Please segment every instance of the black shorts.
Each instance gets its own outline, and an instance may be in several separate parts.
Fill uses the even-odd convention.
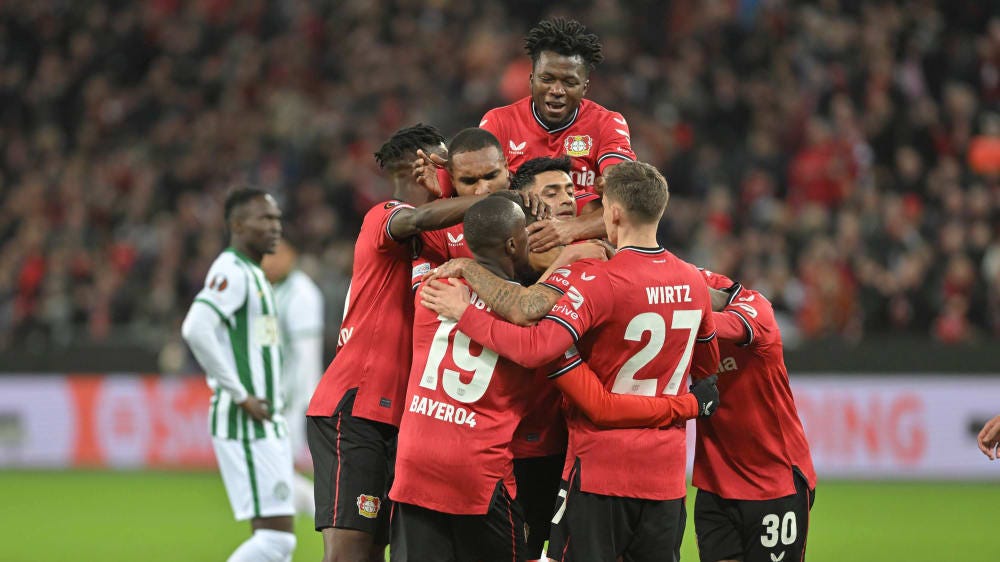
[[[395,503],[393,507],[390,558],[391,562],[462,562],[473,560],[484,562],[520,562],[525,560],[523,514],[519,505],[511,498],[502,482],[498,482],[487,513],[483,515],[458,515],[448,514],[405,503]]]
[[[357,389],[351,389],[346,394],[331,417],[308,416],[307,421],[307,439],[314,466],[315,527],[317,531],[330,527],[363,531],[373,536],[375,545],[388,544],[390,506],[387,493],[391,486],[398,429],[391,425],[355,417],[351,414]]]
[[[772,562],[777,559],[783,562],[800,562],[804,560],[810,510],[815,497],[815,491],[808,488],[808,482],[799,470],[794,468],[795,494],[772,500],[729,500],[707,491],[699,490],[696,497],[694,521],[701,562],[716,562],[720,560],[734,559],[746,562]]]
[[[651,500],[600,495],[580,491],[579,461],[572,474],[570,483],[563,481],[559,494],[562,499],[552,521],[552,528],[547,554],[553,560],[567,562],[606,562],[620,558],[625,562],[651,562],[678,561],[686,522],[685,499],[667,500]]]
[[[551,521],[555,511],[565,454],[559,454],[550,456],[514,459],[513,463],[517,489],[517,502],[522,506],[527,527],[527,554],[534,558],[540,557],[545,541],[549,538]]]

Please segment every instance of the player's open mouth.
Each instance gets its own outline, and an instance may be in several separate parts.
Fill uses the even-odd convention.
[[[572,211],[563,211],[556,214],[555,216],[561,220],[569,219],[576,217],[576,213]]]
[[[552,112],[560,112],[567,106],[563,103],[558,103],[546,102],[545,105],[548,110]]]

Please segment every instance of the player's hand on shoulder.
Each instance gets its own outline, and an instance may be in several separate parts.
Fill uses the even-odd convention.
[[[453,278],[461,278],[464,276],[465,266],[470,263],[474,263],[474,261],[468,258],[454,258],[437,267],[432,269],[422,277],[424,282],[440,279]]]
[[[460,320],[464,312],[469,305],[471,293],[465,284],[453,279],[440,279],[426,283],[421,292],[421,304],[444,317],[456,321]]]
[[[415,181],[433,194],[439,197],[443,194],[441,187],[438,181],[437,174],[438,169],[443,168],[447,163],[446,159],[436,154],[432,153],[428,155],[423,150],[419,149],[417,151],[418,158],[411,163],[411,175]]]
[[[695,382],[690,388],[690,392],[695,396],[698,401],[700,417],[707,417],[712,415],[716,410],[720,403],[720,396],[716,384],[719,375],[713,375]]]
[[[271,406],[268,400],[249,395],[244,401],[238,404],[241,408],[255,420],[260,421],[271,420],[272,417]]]

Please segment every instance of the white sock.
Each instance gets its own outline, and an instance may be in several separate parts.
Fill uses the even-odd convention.
[[[296,545],[296,536],[292,533],[268,529],[258,529],[232,553],[227,562],[285,562],[290,560]]]
[[[314,490],[313,481],[299,473],[295,473],[293,477],[293,501],[296,513],[315,517],[315,511]]]

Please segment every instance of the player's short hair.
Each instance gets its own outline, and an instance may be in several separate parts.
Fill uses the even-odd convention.
[[[472,152],[493,146],[503,155],[502,146],[499,141],[491,132],[481,128],[475,127],[462,129],[453,137],[448,145],[448,150],[449,158],[454,155],[465,152]]]
[[[525,48],[532,60],[533,66],[538,62],[540,54],[544,51],[550,51],[567,57],[580,56],[589,72],[603,61],[602,45],[597,35],[588,32],[587,28],[576,20],[557,17],[539,22],[536,26],[529,31],[525,39]]]
[[[522,207],[507,197],[494,194],[483,199],[470,207],[466,212],[464,220],[464,233],[466,242],[471,252],[479,254],[496,249],[506,241],[514,229],[525,225],[527,216]]]
[[[530,208],[524,205],[523,198],[520,193],[511,189],[507,189],[491,193],[487,197],[496,197],[508,199],[519,207],[520,207],[525,216],[526,225],[535,222],[535,218],[531,213]]]
[[[511,189],[520,190],[528,189],[533,183],[536,176],[543,173],[551,171],[560,171],[570,174],[572,167],[571,161],[568,156],[564,155],[556,158],[550,157],[540,157],[529,160],[521,165],[511,179]]]
[[[655,223],[659,221],[665,209],[669,195],[668,184],[663,175],[652,165],[641,162],[626,161],[611,167],[604,174],[605,182],[604,197],[622,204],[631,219],[640,223]]]
[[[374,155],[379,167],[384,170],[409,165],[411,161],[417,158],[416,152],[419,148],[425,151],[436,149],[446,141],[436,128],[430,125],[419,123],[413,126],[400,129],[385,142]]]
[[[224,220],[228,225],[234,213],[251,200],[269,195],[266,191],[256,188],[238,188],[229,192],[224,203]]]

